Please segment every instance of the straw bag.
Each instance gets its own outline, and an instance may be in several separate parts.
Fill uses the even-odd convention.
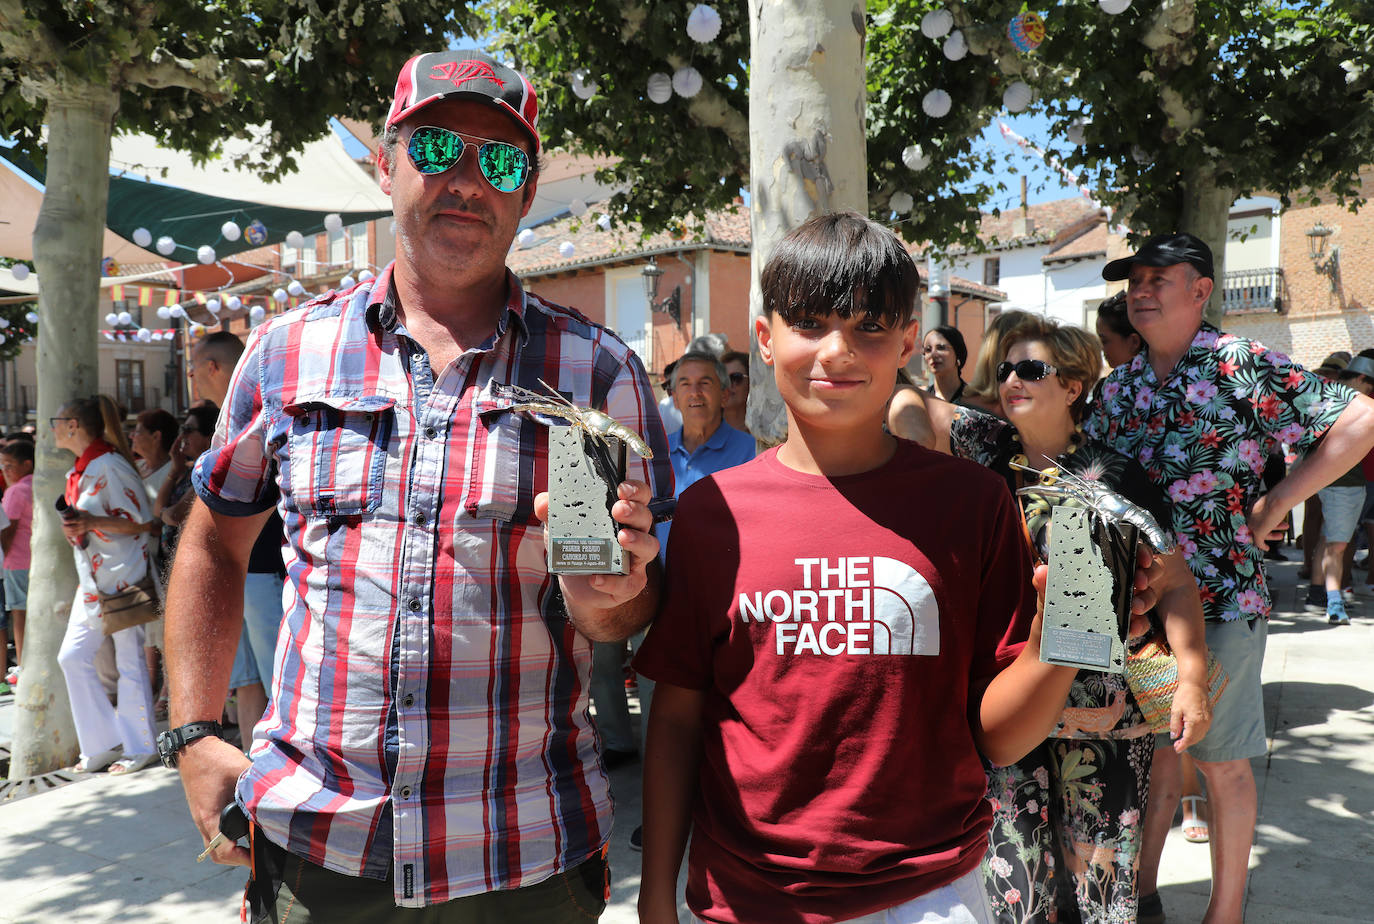
[[[1151,730],[1156,733],[1169,731],[1173,698],[1178,686],[1177,660],[1157,633],[1145,641],[1140,647],[1128,653],[1125,663],[1126,680]],[[1207,661],[1208,706],[1215,707],[1230,678],[1213,653],[1209,649]]]

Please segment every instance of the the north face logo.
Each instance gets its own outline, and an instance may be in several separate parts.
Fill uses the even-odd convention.
[[[794,561],[801,570],[800,587],[739,594],[739,618],[746,623],[773,622],[777,654],[939,655],[939,609],[932,588],[920,574],[904,562],[884,557],[854,557],[833,559],[805,558]]]
[[[491,81],[503,88],[505,82],[499,79],[489,63],[473,59],[469,59],[459,62],[447,62],[433,66],[429,75],[431,80],[448,80],[457,88],[469,80],[482,79]]]

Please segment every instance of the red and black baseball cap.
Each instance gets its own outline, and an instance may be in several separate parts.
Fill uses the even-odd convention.
[[[524,75],[499,63],[490,57],[474,50],[446,50],[413,56],[402,68],[397,80],[394,100],[386,121],[389,128],[432,103],[445,99],[470,99],[497,107],[513,118],[530,136],[537,156],[541,146],[537,129],[538,101],[532,85]]]
[[[1193,266],[1203,277],[1214,279],[1214,267],[1212,253],[1208,245],[1194,235],[1184,232],[1155,235],[1146,241],[1135,254],[1109,262],[1102,271],[1102,279],[1110,281],[1120,281],[1128,278],[1132,267],[1136,265],[1163,267],[1186,263]]]

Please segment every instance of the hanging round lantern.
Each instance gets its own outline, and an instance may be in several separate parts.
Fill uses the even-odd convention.
[[[293,230],[286,234],[284,241],[287,246],[296,249],[301,249],[305,243],[303,235],[299,231]]]
[[[164,256],[171,256],[175,250],[177,245],[174,239],[170,235],[165,235],[158,238],[156,245],[156,249],[158,253]]]
[[[152,236],[150,231],[144,227],[139,227],[134,230],[132,234],[132,240],[138,246],[144,248],[148,247],[152,242]]]
[[[672,97],[672,79],[667,73],[655,72],[650,75],[647,81],[646,90],[649,99],[656,104],[664,104]]]
[[[1073,145],[1080,146],[1084,144],[1086,139],[1086,128],[1088,124],[1088,119],[1079,117],[1073,120],[1068,127],[1065,134],[1068,141]]]
[[[569,259],[573,257],[575,253],[575,245],[570,241],[564,240],[559,246],[559,252],[562,257],[566,259]]]
[[[285,289],[279,287],[274,290],[271,297],[278,303],[283,303],[288,299],[288,294]],[[255,305],[253,310],[258,309]]]
[[[249,320],[254,325],[261,324],[266,317],[266,309],[260,305],[253,305],[249,312]]]
[[[25,319],[31,324],[37,324],[39,320],[39,316],[37,312],[33,311],[30,311],[25,314]]]
[[[1042,43],[1045,37],[1045,28],[1043,19],[1037,14],[1033,12],[1022,12],[1014,16],[1008,23],[1007,34],[1011,43],[1016,50],[1023,53],[1033,51]]]
[[[930,157],[925,153],[920,145],[911,145],[903,149],[901,156],[904,164],[912,171],[920,171],[926,168],[930,163]]]
[[[571,75],[571,88],[577,97],[584,100],[590,99],[597,91],[598,85],[595,81],[590,79],[590,72],[584,68],[580,68],[573,71]]]
[[[952,105],[952,100],[949,94],[940,88],[929,92],[922,99],[922,109],[929,116],[933,118],[942,118],[950,112]]]
[[[140,327],[138,330],[136,335],[139,341],[146,343],[152,341],[152,332],[147,328]]]
[[[130,312],[126,311],[122,311],[117,314],[117,323],[122,326],[127,326],[132,324],[132,316]]]
[[[914,205],[914,199],[908,192],[900,191],[891,195],[889,202],[890,208],[895,212],[899,214],[905,214],[911,211]]]
[[[1033,98],[1033,92],[1029,85],[1021,81],[1014,81],[1008,85],[1003,94],[1003,103],[1008,111],[1014,113],[1021,112],[1029,106]]]
[[[609,214],[602,214],[597,220],[597,224],[603,231],[611,229],[611,218]]]
[[[526,228],[521,230],[517,236],[517,242],[523,248],[527,248],[534,242],[536,235],[532,229]]]
[[[1132,0],[1098,0],[1101,9],[1110,15],[1118,15],[1125,12],[1131,5]]]
[[[339,285],[340,290],[352,289],[357,283],[353,276],[349,275],[346,275],[341,278]]]
[[[357,275],[358,282],[368,282],[375,278],[375,274],[371,271],[367,269],[362,269]]]
[[[240,297],[236,295],[231,295],[225,302],[225,307],[232,312],[236,312],[240,310],[242,306],[242,301]]]
[[[3,317],[0,317],[0,330],[8,329],[10,325],[9,320]]]
[[[197,258],[200,263],[208,265],[215,262],[216,258],[216,253],[214,248],[209,245],[201,245],[197,251]]]
[[[946,39],[942,47],[942,52],[947,59],[954,61],[962,60],[967,55],[969,50],[966,38],[961,30],[954,30]]]
[[[208,312],[213,315],[218,315],[222,306],[221,301],[217,298],[210,298],[207,301],[205,306]]]
[[[170,307],[169,312],[171,317],[177,319],[182,319],[187,317],[185,310],[181,305],[175,305]]]
[[[584,199],[578,198],[571,200],[568,207],[571,214],[576,217],[583,217],[588,211],[588,207]]]
[[[714,8],[705,4],[698,4],[689,14],[686,25],[686,32],[693,41],[704,44],[713,41],[720,32],[722,23],[720,15]]]
[[[693,97],[699,93],[704,83],[702,75],[696,68],[689,66],[677,69],[672,78],[672,89],[680,96],[687,98]]]
[[[105,320],[107,324],[112,327],[117,326],[120,322],[117,314],[112,312],[105,314]]]
[[[921,19],[920,28],[923,34],[929,38],[942,38],[950,32],[954,23],[954,18],[949,11],[942,9],[928,11]]]
[[[101,262],[101,268],[102,276],[107,277],[117,276],[119,273],[119,265],[113,257],[105,257]]]
[[[323,223],[325,230],[331,233],[336,233],[342,230],[343,224],[341,216],[337,213],[330,213],[324,216]]]
[[[220,230],[221,236],[227,241],[233,242],[238,240],[242,234],[242,230],[236,222],[230,220],[223,223]]]
[[[287,286],[287,291],[290,296],[298,297],[303,295],[305,291],[304,287],[298,280],[292,279]]]
[[[24,281],[30,276],[30,269],[28,265],[23,263],[16,263],[10,269],[14,279],[17,281]]]
[[[170,309],[166,306],[161,306],[156,309],[156,314],[160,319],[165,320],[169,319],[171,315]]]
[[[268,235],[267,229],[262,221],[255,219],[245,228],[243,233],[244,239],[254,246],[260,246],[266,242]]]

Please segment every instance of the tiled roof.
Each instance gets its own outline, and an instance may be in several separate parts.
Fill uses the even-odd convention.
[[[1084,228],[1056,246],[1041,260],[1045,263],[1062,262],[1106,255],[1109,241],[1109,228],[1105,220],[1086,224]]]
[[[984,214],[980,223],[979,238],[988,248],[996,250],[1051,242],[1085,219],[1104,213],[1081,195],[1029,206],[1024,213],[1032,224],[1028,234],[1017,234],[1018,220],[1024,217],[1021,208],[1006,209],[997,216]],[[967,249],[953,248],[950,253],[968,253]]]

